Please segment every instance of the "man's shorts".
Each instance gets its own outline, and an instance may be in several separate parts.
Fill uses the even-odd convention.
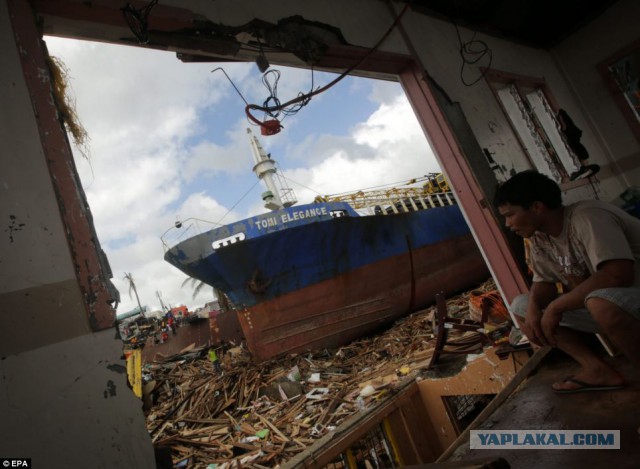
[[[636,287],[624,287],[622,288],[607,288],[595,290],[586,296],[585,301],[591,298],[600,298],[611,302],[616,305],[635,318],[640,320],[640,288]],[[596,333],[603,332],[586,308],[564,312],[560,324],[562,326],[585,332]],[[528,301],[528,294],[524,294],[515,298],[510,307],[510,311],[521,318],[525,317]]]

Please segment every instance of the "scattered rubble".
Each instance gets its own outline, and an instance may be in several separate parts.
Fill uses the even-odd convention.
[[[413,314],[398,321],[389,329],[374,337],[364,338],[335,350],[291,355],[256,364],[242,345],[219,352],[224,370],[218,374],[206,356],[206,350],[187,350],[169,361],[146,364],[144,369],[147,424],[154,446],[170,446],[175,467],[204,468],[255,467],[273,467],[286,461],[313,444],[318,438],[333,430],[349,416],[373,405],[401,380],[413,379],[428,366],[434,345],[432,327],[433,307]],[[449,315],[459,317],[469,317],[469,300],[471,291],[447,300]],[[496,288],[491,279],[476,290],[490,291]]]

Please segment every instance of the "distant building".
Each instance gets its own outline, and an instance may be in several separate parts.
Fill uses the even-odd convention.
[[[183,305],[175,307],[174,307],[170,309],[170,313],[172,313],[174,317],[187,317],[189,314],[187,306]]]

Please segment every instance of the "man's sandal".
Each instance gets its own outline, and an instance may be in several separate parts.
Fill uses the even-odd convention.
[[[599,385],[587,383],[576,379],[573,377],[568,377],[562,380],[563,383],[572,383],[578,385],[578,387],[569,389],[557,389],[552,386],[553,391],[558,394],[567,394],[584,392],[613,391],[622,389],[626,386],[624,384],[616,385]]]

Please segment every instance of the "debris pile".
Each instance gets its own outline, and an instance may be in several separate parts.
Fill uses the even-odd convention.
[[[194,468],[273,467],[286,461],[310,446],[320,437],[333,430],[350,416],[371,406],[401,380],[413,379],[428,366],[433,349],[432,308],[407,316],[379,335],[359,340],[335,350],[286,356],[257,364],[253,363],[247,351],[242,346],[229,349],[221,353],[222,373],[217,372],[206,356],[206,349],[175,357],[173,362],[145,364],[147,399],[154,401],[147,413],[147,425],[155,446],[170,446],[175,467]],[[448,314],[459,317],[469,317],[469,292],[447,300]],[[491,280],[475,290],[488,291],[496,287]]]

